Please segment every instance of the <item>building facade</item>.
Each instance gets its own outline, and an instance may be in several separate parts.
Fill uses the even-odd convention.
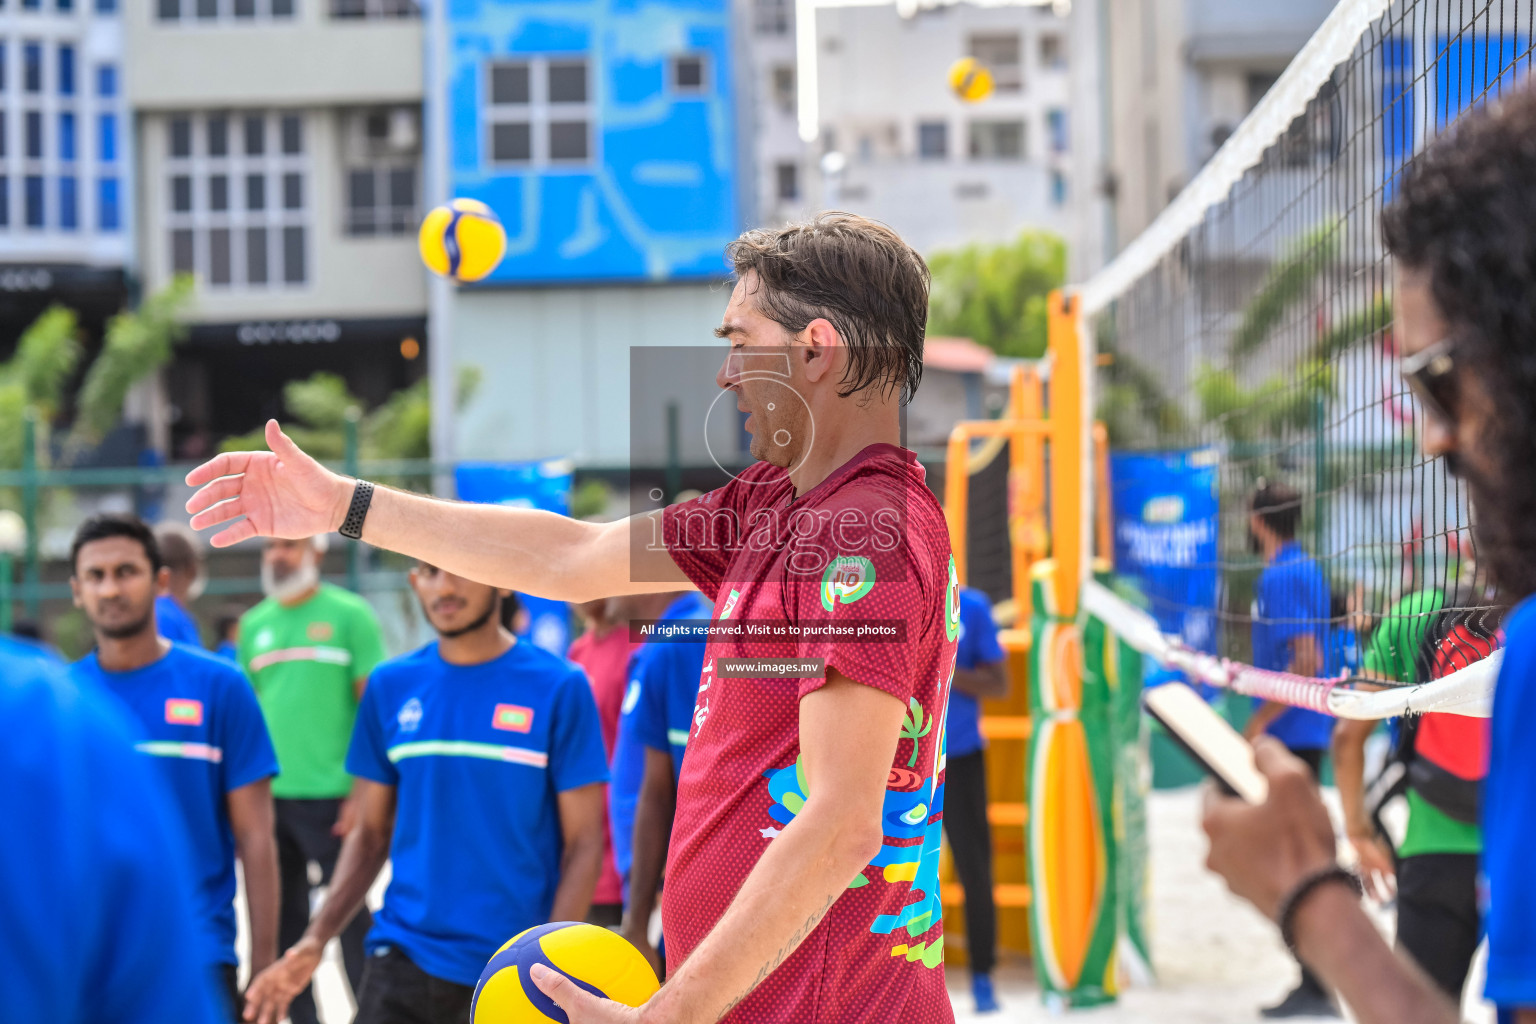
[[[1067,238],[1070,250],[1078,248],[1072,204],[1075,191],[1077,111],[1073,111],[1071,21],[1046,4],[987,5],[958,3],[927,7],[890,5],[825,7],[816,11],[817,205],[848,209],[889,223],[924,254],[977,241],[1005,242],[1027,227],[1049,229]],[[949,86],[949,68],[963,57],[973,57],[989,69],[995,86],[980,102],[965,102]]]
[[[423,60],[424,34],[419,10],[411,0],[155,0],[124,6],[127,99],[134,113],[138,155],[136,250],[144,289],[155,290],[183,272],[196,278],[194,325],[168,376],[173,456],[198,457],[225,435],[246,431],[282,411],[282,385],[324,369],[339,374],[363,401],[374,404],[424,374],[427,294],[414,236],[421,211]]]
[[[634,422],[660,434],[667,400],[657,388],[632,388],[632,346],[717,346],[712,334],[727,300],[725,246],[740,232],[745,216],[738,132],[740,95],[735,57],[735,12],[728,0],[641,0],[619,8],[584,0],[553,8],[526,0],[485,0],[448,7],[446,20],[448,176],[451,195],[484,200],[499,216],[508,231],[508,255],[485,282],[452,290],[452,364],[479,370],[482,386],[457,417],[452,450],[462,459],[569,457],[619,467],[631,461]],[[695,390],[702,408],[716,396],[712,365]]]
[[[131,261],[132,158],[123,93],[123,15],[116,0],[16,0],[0,7],[0,338],[6,339],[0,358],[7,357],[16,337],[47,306],[58,301],[76,310],[88,346],[98,340],[106,319],[128,301],[126,270]]]

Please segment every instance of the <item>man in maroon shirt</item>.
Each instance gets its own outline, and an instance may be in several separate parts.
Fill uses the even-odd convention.
[[[725,486],[690,502],[614,524],[583,523],[541,511],[443,502],[334,475],[302,452],[270,421],[266,437],[272,452],[223,454],[189,474],[195,528],[228,523],[212,540],[221,547],[258,535],[305,536],[350,525],[363,539],[483,582],[570,601],[695,586],[714,602],[715,625],[737,624],[710,639],[680,783],[663,912],[670,981],[648,1004],[635,1010],[589,994],[555,973],[535,966],[529,998],[556,1002],[575,1023],[628,1021],[947,1022],[954,1019],[944,986],[937,870],[943,787],[943,722],[958,636],[958,591],[944,520],[912,453],[900,448],[900,411],[920,379],[929,276],[921,258],[886,227],[850,214],[824,214],[807,223],[746,233],[727,249],[738,278],[718,334],[732,346],[716,380],[746,413],[756,464]],[[808,662],[791,668],[761,660],[790,658]]]

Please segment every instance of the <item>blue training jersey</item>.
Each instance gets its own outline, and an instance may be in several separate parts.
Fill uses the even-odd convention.
[[[998,639],[998,630],[993,619],[990,601],[982,591],[964,586],[959,592],[960,610],[960,631],[957,648],[956,667],[963,670],[973,670],[981,665],[997,664],[1006,657]],[[946,726],[946,752],[949,757],[969,755],[981,750],[984,744],[979,731],[980,703],[976,697],[951,687]]]
[[[168,594],[162,594],[156,598],[155,609],[157,628],[160,635],[174,642],[186,644],[193,647],[202,648],[202,640],[197,625],[190,615],[175,598]]]
[[[674,785],[680,776],[686,747],[693,725],[698,692],[704,671],[706,641],[701,639],[690,641],[653,641],[644,645],[645,653],[633,674],[640,684],[639,701],[633,712],[631,724],[641,745],[646,748],[669,753],[672,761]],[[703,623],[712,617],[713,606],[697,591],[690,591],[671,602],[659,622],[690,620]]]
[[[437,643],[379,665],[373,672],[360,704],[346,764],[349,773],[397,788],[391,881],[367,941],[370,950],[396,946],[427,974],[461,985],[474,985],[487,961],[513,934],[548,921],[559,882],[563,840],[557,795],[608,779],[606,759],[597,709],[586,676],[577,665],[521,640],[500,657],[478,665],[451,665],[442,659]]]
[[[6,742],[0,745],[0,817],[14,838],[0,845],[0,984],[6,1021],[58,1024],[210,1024],[222,1018],[193,914],[183,829],[146,760],[134,754],[129,724],[115,700],[67,678],[62,665],[33,647],[0,637],[0,720],[9,724]]]
[[[1296,542],[1287,542],[1261,573],[1256,586],[1252,630],[1253,665],[1260,669],[1287,671],[1291,660],[1290,645],[1296,637],[1313,635],[1325,662],[1324,675],[1333,673],[1330,629],[1331,599],[1328,583],[1314,560]],[[1292,750],[1327,749],[1330,743],[1334,721],[1331,716],[1300,708],[1291,708],[1278,715],[1266,731]]]
[[[628,878],[632,864],[634,822],[638,797],[644,778],[647,746],[672,753],[674,783],[680,774],[704,665],[705,642],[669,640],[647,642],[631,654],[627,683],[616,736],[609,799],[610,834],[615,866],[623,882],[624,902],[628,905]],[[673,601],[657,622],[662,623],[684,620],[711,620],[713,608],[698,592],[690,592]]]
[[[115,695],[127,708],[139,734],[135,749],[151,759],[158,774],[165,780],[190,842],[193,880],[205,956],[209,963],[236,964],[235,845],[228,812],[227,793],[278,774],[278,763],[255,695],[240,669],[199,648],[174,643],[165,657],[129,673],[102,670],[95,652],[74,665],[76,677]]]
[[[1501,1019],[1512,1019],[1515,1010],[1536,1008],[1536,874],[1530,871],[1531,850],[1536,847],[1536,745],[1529,740],[1529,725],[1536,714],[1536,598],[1527,598],[1505,619],[1505,654],[1497,682],[1492,719],[1489,771],[1484,784],[1481,805],[1483,837],[1483,920],[1489,944],[1485,997],[1500,1008]]]

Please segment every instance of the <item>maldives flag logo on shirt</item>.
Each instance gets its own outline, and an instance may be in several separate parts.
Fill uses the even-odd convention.
[[[199,726],[203,724],[203,705],[201,701],[193,699],[173,699],[166,699],[164,715],[166,724],[192,726]]]
[[[526,734],[531,731],[534,714],[532,708],[508,704],[496,704],[492,725],[495,729]]]

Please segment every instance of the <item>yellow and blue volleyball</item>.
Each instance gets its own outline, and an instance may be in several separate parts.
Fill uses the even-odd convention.
[[[994,85],[994,79],[989,69],[974,57],[964,57],[954,62],[949,69],[948,77],[951,89],[962,100],[969,103],[980,102],[992,93]]]
[[[541,1024],[552,1021],[568,1024],[568,1016],[534,984],[530,971],[536,963],[560,972],[588,993],[634,1007],[644,1004],[659,988],[658,978],[645,958],[631,943],[608,929],[585,923],[556,922],[524,930],[506,943],[488,962],[475,988],[471,1011],[471,1024]]]
[[[422,260],[433,273],[465,282],[478,281],[492,272],[502,259],[506,248],[505,231],[497,216],[486,204],[470,199],[455,199],[449,204],[434,208],[423,220],[417,239]]]

